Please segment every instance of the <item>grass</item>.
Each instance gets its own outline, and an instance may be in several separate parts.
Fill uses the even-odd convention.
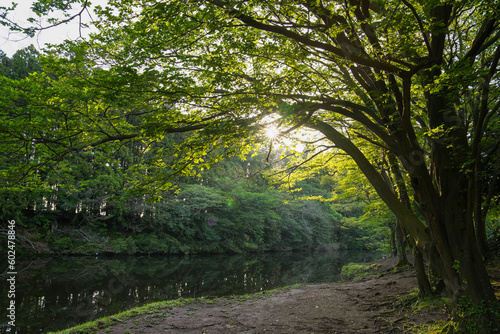
[[[449,307],[450,303],[449,298],[437,296],[420,298],[418,288],[416,288],[401,296],[394,306],[398,309],[404,309],[414,313],[428,312],[434,310],[444,310]],[[415,325],[413,324],[407,328],[408,333],[419,334],[445,334],[453,332],[453,323],[448,320],[439,320],[432,323]]]
[[[398,307],[411,309],[413,313],[418,313],[423,311],[434,310],[439,310],[446,309],[450,304],[449,298],[444,297],[436,296],[421,298],[419,296],[419,291],[417,287],[405,295],[401,296],[396,304]]]
[[[372,264],[362,264],[350,263],[350,264],[343,266],[341,272],[341,277],[346,280],[353,280],[360,279],[366,277],[373,277],[377,276],[376,274],[377,270],[381,265],[376,263]]]
[[[420,325],[412,328],[410,333],[417,334],[444,334],[453,333],[453,326],[451,322],[443,320],[444,321],[436,321],[435,323],[431,324]]]

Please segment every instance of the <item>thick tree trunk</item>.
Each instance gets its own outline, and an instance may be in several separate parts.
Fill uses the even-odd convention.
[[[392,153],[388,153],[388,158],[390,169],[394,177],[396,185],[395,185],[401,201],[409,210],[411,210],[411,206],[406,187],[404,179],[402,175],[398,164],[395,157]],[[403,225],[398,218],[396,225],[396,239],[399,258],[398,266],[404,266],[409,264],[406,254],[406,248],[407,242],[405,235],[407,234]]]
[[[425,268],[424,258],[422,252],[413,244],[414,265],[415,270],[418,284],[419,288],[419,293],[420,297],[427,297],[432,295],[433,293],[431,285],[429,281],[426,273]]]
[[[404,234],[404,228],[398,218],[396,225],[395,231],[396,237],[396,241],[397,253],[399,258],[397,266],[404,266],[409,265],[409,262],[407,258],[406,251],[406,240]]]
[[[449,288],[451,291],[451,300],[456,305],[455,309],[456,317],[460,316],[461,311],[465,312],[469,311],[476,315],[476,319],[465,319],[465,329],[468,326],[467,321],[474,320],[473,326],[481,333],[489,333],[488,328],[500,328],[500,322],[498,316],[494,314],[493,309],[498,307],[496,300],[483,259],[477,245],[473,229],[467,222],[466,214],[462,213],[463,209],[462,201],[455,199],[455,196],[451,196],[446,203],[445,210],[444,220],[448,243],[447,245],[440,245],[442,249],[446,247],[452,256],[453,263],[445,263],[446,268],[451,265],[455,272],[450,272],[448,276]],[[491,327],[487,324],[490,322],[497,325]],[[478,311],[484,308],[484,314]]]
[[[397,219],[393,233],[391,233],[391,238],[394,237],[395,252],[399,259],[397,265],[398,266],[405,266],[409,264],[406,254],[406,245],[405,232],[404,228],[399,219]],[[386,171],[382,168],[381,174],[388,186],[392,191],[393,193],[397,193],[393,182]],[[399,190],[401,179],[401,175],[395,175],[396,186]],[[391,161],[392,154],[389,154],[389,161]],[[401,200],[401,191],[399,191],[400,195]],[[394,170],[392,170],[392,171],[394,175]],[[408,209],[410,207],[407,205]]]
[[[479,333],[493,333],[493,329],[500,328],[500,322],[498,316],[498,304],[489,280],[489,277],[476,241],[473,223],[468,219],[467,206],[467,177],[459,172],[455,172],[450,168],[442,169],[438,177],[442,194],[434,205],[429,204],[427,194],[422,188],[416,187],[416,197],[422,207],[426,208],[424,213],[442,265],[436,265],[437,268],[441,267],[441,275],[444,281],[449,296],[454,307],[454,317],[459,324],[460,332],[469,333],[472,327]],[[440,210],[435,209],[437,203]]]
[[[415,157],[424,157],[423,153],[405,151],[401,152],[414,157],[412,161],[403,158],[418,203],[423,212],[429,228],[425,226],[411,210],[406,207],[392,191],[378,171],[355,145],[338,131],[326,123],[316,120],[306,125],[321,132],[338,147],[351,156],[382,199],[401,222],[415,241],[417,246],[427,257],[443,279],[449,296],[453,304],[454,314],[462,332],[466,332],[469,321],[474,319],[474,327],[480,333],[495,333],[496,328],[500,328],[500,321],[495,313],[499,311],[497,302],[482,258],[477,247],[472,224],[468,223],[466,209],[467,205],[467,178],[453,170],[441,161],[436,183],[440,185],[440,194],[436,194],[436,189],[423,159],[418,160]],[[468,303],[465,310],[476,311],[477,317],[473,319],[462,311],[463,303]]]

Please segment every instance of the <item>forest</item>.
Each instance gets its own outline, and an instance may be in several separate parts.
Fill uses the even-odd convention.
[[[164,191],[154,195],[135,196],[130,186],[142,176],[141,163],[149,158],[140,142],[131,142],[111,151],[95,148],[66,156],[57,170],[49,169],[43,176],[44,186],[19,188],[14,191],[8,187],[2,188],[1,203],[1,216],[3,221],[16,219],[22,251],[29,253],[82,254],[108,253],[125,254],[151,254],[277,251],[323,249],[364,249],[389,253],[391,231],[395,229],[395,217],[382,207],[380,201],[356,170],[349,168],[336,175],[333,169],[324,168],[293,186],[295,193],[281,189],[268,173],[274,166],[267,160],[267,152],[261,150],[250,153],[243,158],[233,157],[219,162],[196,176],[176,178],[177,191]],[[40,71],[39,55],[33,46],[19,51],[10,58],[3,54],[1,74],[9,79],[23,79],[33,72]],[[170,140],[182,142],[189,134],[179,134],[174,138],[167,138],[156,145],[168,148]],[[4,155],[4,164],[18,165],[15,161]],[[280,152],[273,152],[273,160],[280,160]],[[347,186],[346,177],[354,181]],[[339,199],[331,201],[334,192]],[[314,195],[316,199],[306,200]]]
[[[88,0],[36,1],[31,8],[36,17],[46,19],[45,27],[34,17],[23,24],[8,18],[15,5],[0,8],[0,24],[27,36],[76,20],[82,31],[92,26],[93,32],[46,48],[40,55],[31,47],[9,58],[2,54],[0,146],[1,160],[2,218],[19,221],[19,241],[27,249],[65,253],[158,253],[237,252],[274,250],[362,248],[392,252],[405,264],[406,249],[411,249],[421,298],[443,290],[449,298],[457,332],[494,333],[499,326],[500,307],[491,284],[485,262],[498,238],[500,87],[500,7],[496,1],[472,0],[448,1],[437,0],[255,1],[185,1],[113,0],[94,6]],[[92,11],[92,22],[83,22],[83,15]]]

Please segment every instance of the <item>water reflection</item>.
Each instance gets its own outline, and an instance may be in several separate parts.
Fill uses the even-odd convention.
[[[330,282],[338,280],[342,265],[351,262],[359,262],[366,259],[366,254],[351,252],[335,252],[331,253],[273,253],[242,255],[213,255],[154,257],[73,258],[43,258],[20,264],[16,282],[16,328],[8,328],[7,318],[3,316],[0,333],[36,333],[59,330],[150,302],[169,299],[208,296],[218,297],[235,294],[244,294],[299,283],[309,283]],[[8,299],[0,297],[0,307],[6,311]],[[2,283],[1,296],[7,296],[7,287]]]

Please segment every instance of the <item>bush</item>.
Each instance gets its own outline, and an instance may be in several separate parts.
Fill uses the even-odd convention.
[[[64,237],[54,241],[53,249],[58,252],[62,252],[67,253],[72,251],[74,246],[73,243],[72,239],[69,237]]]
[[[133,237],[130,236],[126,238],[120,238],[114,239],[109,242],[109,245],[115,253],[120,253],[133,254],[137,253],[138,249],[138,248]]]
[[[142,252],[149,253],[149,254],[154,253],[169,253],[169,246],[166,239],[161,240],[154,234],[143,234],[136,236],[135,244],[137,248]]]

